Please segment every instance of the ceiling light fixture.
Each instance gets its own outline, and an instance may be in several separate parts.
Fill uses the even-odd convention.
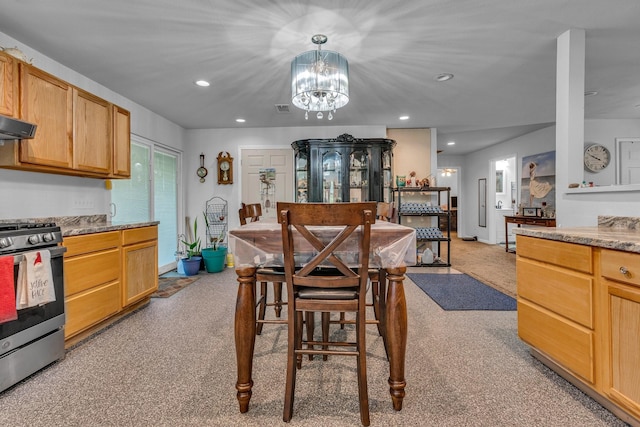
[[[404,121],[409,119],[411,117],[407,115],[403,115],[405,116],[400,116],[399,119],[400,120]]]
[[[238,118],[234,120],[238,123],[244,123],[247,121],[243,118]]]
[[[211,84],[207,81],[203,80],[199,80],[195,81],[195,83],[197,86],[204,87],[209,87],[210,85]]]
[[[291,63],[291,83],[292,103],[297,107],[304,110],[306,120],[310,111],[317,111],[317,118],[322,120],[324,111],[329,111],[328,120],[332,120],[337,109],[346,105],[349,101],[349,77],[348,62],[345,57],[334,51],[321,51],[321,45],[327,42],[327,37],[321,34],[317,34],[312,37],[312,42],[318,46],[317,50],[305,52],[295,57]]]
[[[439,82],[444,82],[450,80],[454,78],[454,75],[450,73],[442,73],[435,76],[435,80]]]
[[[455,145],[455,142],[454,141],[450,141],[446,144],[450,146]]]

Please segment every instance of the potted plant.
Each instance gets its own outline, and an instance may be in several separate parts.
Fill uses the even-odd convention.
[[[187,258],[182,260],[185,274],[188,276],[197,274],[200,268],[200,265],[202,261],[201,248],[201,243],[200,238],[197,234],[197,218],[194,220],[193,241],[191,242],[184,240],[181,242],[185,245]]]
[[[202,252],[202,256],[204,260],[206,271],[210,273],[220,272],[224,269],[227,253],[227,247],[222,245],[225,237],[225,231],[223,227],[219,235],[210,237],[210,242],[211,246],[203,249]],[[204,212],[205,223],[209,231],[210,224],[206,212]]]

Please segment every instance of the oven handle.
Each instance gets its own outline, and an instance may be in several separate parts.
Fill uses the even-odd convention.
[[[67,250],[67,248],[63,246],[54,246],[52,247],[39,249],[42,250],[48,250],[50,253],[52,259],[54,258],[61,257]],[[14,257],[14,266],[19,264],[24,258],[24,254],[15,254]]]

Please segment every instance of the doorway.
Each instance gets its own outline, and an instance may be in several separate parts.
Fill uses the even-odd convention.
[[[513,216],[517,202],[517,185],[518,179],[517,175],[518,169],[516,166],[516,155],[492,160],[491,165],[492,174],[495,178],[491,186],[492,196],[488,198],[487,210],[492,213],[489,216],[489,243],[501,245],[505,245],[507,239],[515,241],[515,236],[505,232],[505,216]]]

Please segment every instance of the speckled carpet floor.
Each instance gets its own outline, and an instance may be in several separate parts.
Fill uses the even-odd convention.
[[[234,270],[228,269],[218,274],[201,273],[198,280],[169,298],[152,298],[150,304],[68,351],[65,358],[0,394],[0,425],[16,427],[86,427],[275,426],[359,426],[355,359],[342,357],[304,362],[298,376],[293,419],[288,425],[282,422],[286,349],[286,325],[266,325],[262,335],[256,338],[253,376],[254,386],[249,413],[239,414],[235,388],[234,313],[237,284]],[[517,337],[516,311],[444,311],[408,279],[405,286],[409,326],[405,372],[407,384],[403,408],[399,413],[393,410],[387,385],[388,369],[383,343],[374,325],[367,327],[367,368],[372,426],[580,426],[625,426],[616,417],[530,356],[526,345]],[[409,268],[413,272],[424,272],[424,268]]]

